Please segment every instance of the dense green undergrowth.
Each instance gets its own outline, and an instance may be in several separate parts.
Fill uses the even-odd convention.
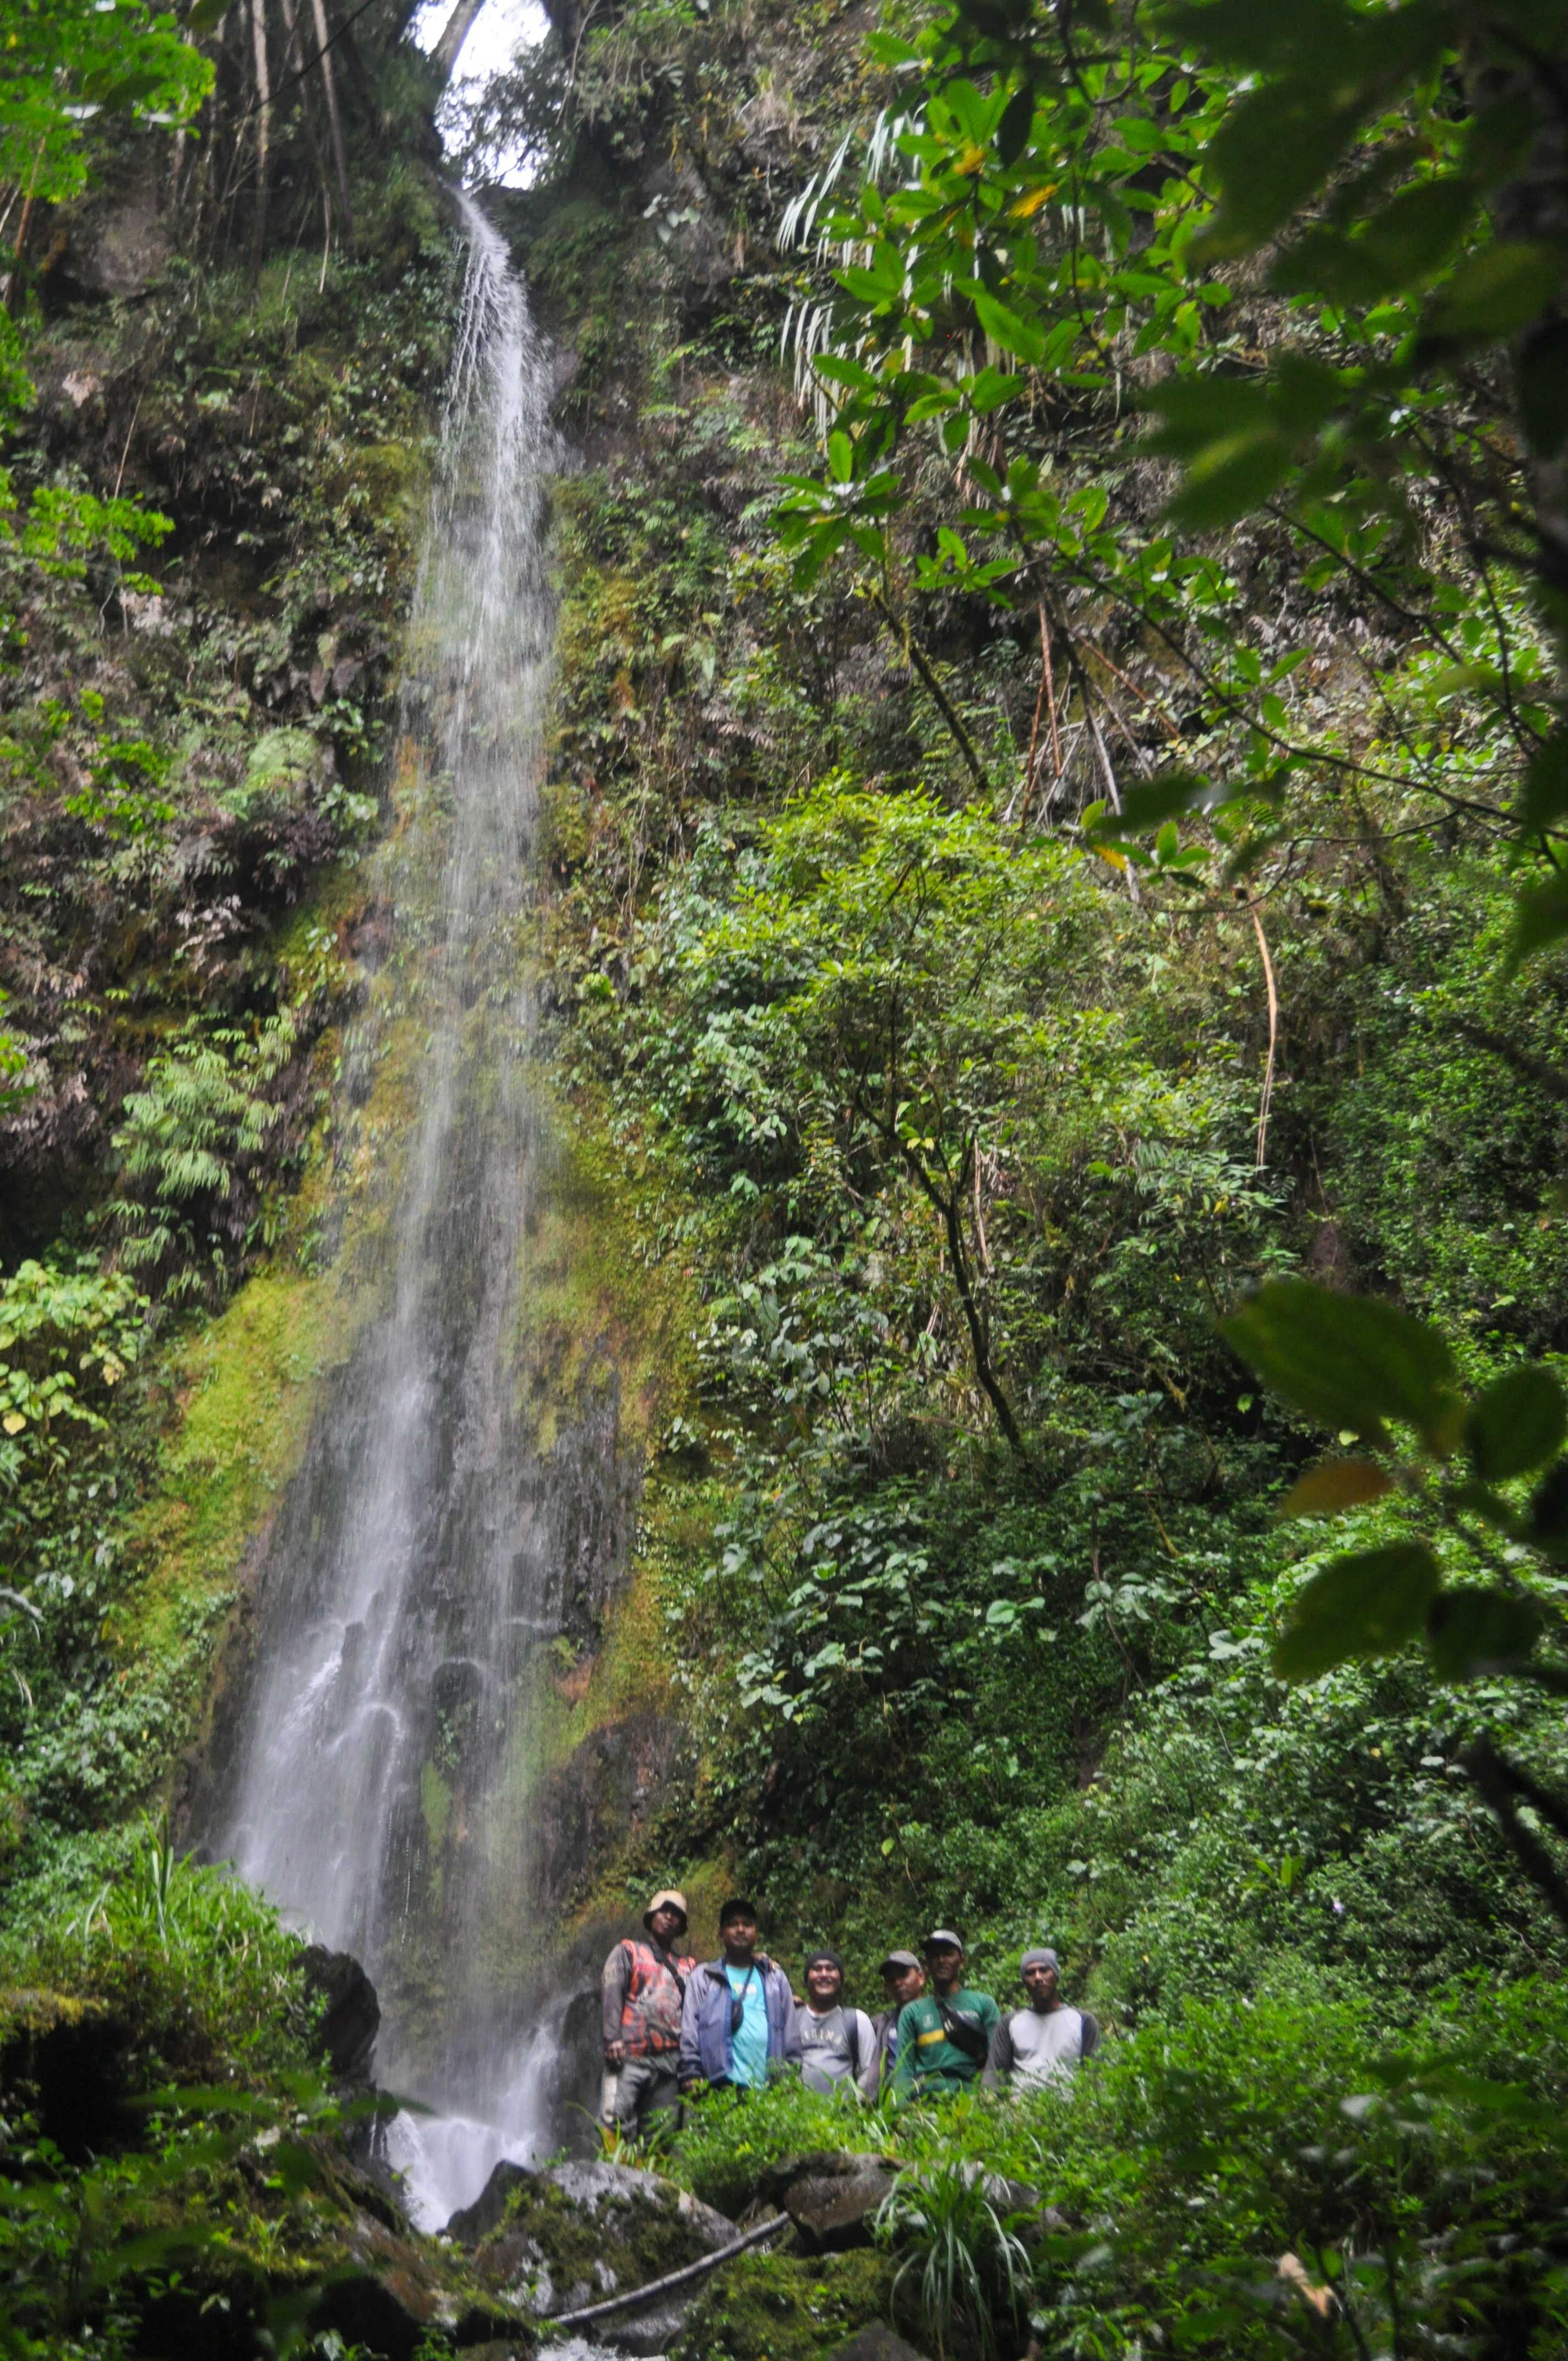
[[[994,2333],[1062,2352],[1559,2348],[1560,2191],[1548,2139],[1563,1934],[1470,1775],[1479,1732],[1551,1801],[1565,1773],[1560,1704],[1503,1666],[1454,1679],[1400,1649],[1293,1686],[1275,1667],[1281,1622],[1339,1552],[1426,1549],[1429,1514],[1414,1471],[1334,1526],[1277,1520],[1280,1499],[1318,1442],[1222,1343],[1217,1321],[1254,1287],[1289,1272],[1396,1301],[1440,1325],[1464,1392],[1564,1349],[1561,961],[1510,974],[1523,871],[1509,798],[1555,719],[1545,620],[1499,504],[1521,497],[1500,377],[1423,379],[1393,465],[1256,429],[1265,511],[1204,452],[1206,383],[1365,365],[1369,387],[1428,296],[1326,304],[1248,262],[1188,264],[1214,198],[1201,161],[1234,85],[1166,74],[1153,11],[1147,56],[1063,66],[1055,16],[890,10],[872,44],[842,19],[756,5],[630,14],[522,78],[513,119],[577,124],[516,216],[536,286],[579,360],[568,401],[587,465],[563,489],[560,725],[546,807],[562,1071],[618,1142],[643,1208],[645,1255],[704,1275],[703,1415],[670,1443],[720,1494],[717,1535],[661,1577],[702,1770],[611,1872],[611,1891],[718,1860],[762,1902],[785,1962],[833,1938],[868,2004],[881,1952],[936,1922],[963,1928],[978,1977],[1006,2001],[1025,1941],[1053,1940],[1113,2037],[1069,2101],[888,2128],[784,2093],[686,2133],[677,2169],[725,2202],[785,2150],[885,2142],[932,2176],[957,2147],[1069,2202],[1020,2309],[992,2279]],[[702,2315],[714,2351],[818,2350],[804,2283],[760,2263]],[[1515,1584],[1555,1632],[1562,1577],[1527,1547],[1523,1487],[1499,1506],[1512,1545],[1451,1517],[1440,1536],[1447,1584]],[[1428,83],[1362,132],[1367,172],[1434,104]],[[1168,400],[1157,460],[1125,401],[1168,373],[1198,390]],[[1319,2312],[1277,2268],[1288,2252],[1349,2301]],[[1147,834],[1108,825],[1106,775],[1148,814]],[[1458,514],[1497,520],[1486,555],[1452,531]],[[640,221],[617,202],[630,160],[649,198]]]
[[[1464,2349],[1478,2354],[1560,2351],[1564,2330],[1563,2171],[1543,2133],[1561,2100],[1565,2059],[1561,1990],[1529,1979],[1501,1990],[1480,1978],[1444,1992],[1407,2040],[1391,2042],[1376,2009],[1330,1979],[1303,1978],[1245,2001],[1196,2001],[1116,2043],[1065,2089],[1020,2101],[977,2094],[938,2109],[872,2114],[784,2085],[742,2103],[710,2097],[674,2146],[673,2170],[708,2202],[735,2207],[765,2167],[790,2154],[840,2147],[892,2158],[903,2176],[882,2224],[891,2267],[912,2260],[892,2290],[892,2314],[934,2350],[977,2355],[1032,2324],[1047,2350],[1083,2356],[1124,2352],[1142,2338],[1166,2349],[1252,2353]],[[978,2303],[954,2280],[924,2268],[949,2235],[974,2257]],[[727,2295],[712,2305],[704,2325],[725,2361],[757,2361],[766,2345],[724,2331]],[[1335,2290],[1337,2330],[1302,2295],[1307,2283]],[[1020,2241],[1010,2268],[1003,2238]]]

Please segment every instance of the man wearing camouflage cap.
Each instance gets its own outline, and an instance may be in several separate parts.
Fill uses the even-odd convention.
[[[1028,1996],[1028,2005],[1003,2018],[993,2032],[983,2082],[992,2089],[1008,2082],[1016,2092],[1037,2089],[1047,2082],[1065,2081],[1099,2045],[1099,2026],[1092,2015],[1066,2005],[1059,1997],[1059,1963],[1055,1949],[1038,1946],[1024,1952],[1019,1971]]]
[[[878,2070],[874,2096],[892,2083],[896,2059],[898,2021],[904,2006],[921,1996],[926,1989],[926,1971],[915,1952],[900,1949],[889,1951],[879,1967],[886,2004],[872,2021]]]
[[[672,1889],[654,1894],[642,1917],[647,1938],[627,1938],[617,1944],[607,1959],[601,1978],[603,2045],[606,2073],[600,2120],[608,2136],[618,2128],[625,2136],[639,2136],[652,2114],[679,2108],[677,2060],[686,1981],[696,1963],[679,1948],[685,1937],[688,1915],[685,1895]]]

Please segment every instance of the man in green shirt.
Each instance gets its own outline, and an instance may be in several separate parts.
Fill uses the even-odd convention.
[[[949,1929],[937,1928],[926,1938],[924,1949],[933,1991],[904,2006],[898,2020],[894,2088],[899,2100],[949,2097],[979,2080],[1001,2015],[993,1997],[963,1984],[964,1953],[959,1937]]]

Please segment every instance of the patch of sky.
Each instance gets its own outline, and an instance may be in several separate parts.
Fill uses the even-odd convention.
[[[548,31],[548,18],[540,0],[485,0],[463,41],[451,84],[437,113],[437,126],[447,155],[459,157],[468,146],[474,112],[494,81],[509,72],[521,54],[538,46]],[[515,151],[487,159],[486,181],[493,184],[527,187],[533,178],[535,166],[520,141]],[[426,0],[412,21],[412,36],[427,51],[435,48],[453,13],[455,0]]]

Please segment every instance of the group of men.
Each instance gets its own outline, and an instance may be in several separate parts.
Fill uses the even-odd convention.
[[[1099,2044],[1096,2020],[1061,2001],[1058,1954],[1047,1946],[1025,1950],[1020,1968],[1027,2003],[1005,2016],[990,1994],[965,1985],[962,1941],[953,1930],[938,1927],[924,1938],[923,1958],[905,1949],[890,1951],[880,1967],[885,2004],[874,2017],[847,2002],[843,1961],[831,1948],[814,1951],[804,1964],[804,1993],[797,1996],[783,1969],[759,1949],[759,1916],[751,1901],[735,1896],[719,1912],[720,1955],[702,1963],[684,1951],[689,1916],[684,1894],[666,1889],[654,1895],[643,1916],[644,1936],[621,1939],[607,1959],[601,1981],[605,2078],[601,2116],[606,2132],[636,2136],[652,2114],[678,2108],[684,2099],[707,2088],[746,2092],[789,2070],[817,2092],[850,2082],[867,2101],[945,2098],[979,2081],[988,2087],[1032,2087],[1069,2074]]]

